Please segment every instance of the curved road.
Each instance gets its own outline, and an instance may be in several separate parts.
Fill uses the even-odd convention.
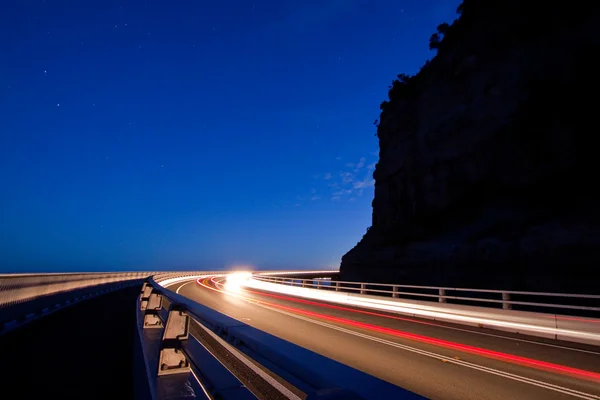
[[[413,318],[306,300],[247,289],[225,290],[224,278],[214,278],[174,283],[168,288],[195,301],[254,327],[429,398],[434,399],[498,399],[600,399],[600,348],[528,337]]]

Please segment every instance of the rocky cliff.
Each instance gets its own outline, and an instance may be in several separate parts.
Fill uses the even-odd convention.
[[[594,277],[600,265],[600,221],[597,167],[596,163],[600,84],[598,54],[600,47],[600,7],[594,3],[544,4],[530,0],[465,0],[459,8],[460,16],[453,24],[440,26],[441,42],[432,39],[431,47],[437,48],[437,55],[414,77],[400,76],[390,89],[390,100],[383,103],[378,131],[380,158],[374,173],[375,185],[372,226],[359,243],[342,258],[341,273],[344,280],[389,281],[411,284],[508,289],[518,290],[600,292]]]

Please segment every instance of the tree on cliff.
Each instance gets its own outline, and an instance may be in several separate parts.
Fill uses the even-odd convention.
[[[447,23],[445,22],[441,24],[437,27],[437,32],[442,35],[445,35],[448,30],[450,27],[451,26]]]
[[[414,76],[410,76],[406,74],[399,74],[398,79],[394,80],[389,87],[388,96],[389,100],[383,101],[380,105],[380,110],[384,110],[391,101],[408,97],[414,92],[414,88],[419,80],[419,74],[421,77],[430,64],[429,59],[420,70],[418,74]],[[430,50],[439,49],[446,34],[453,27],[449,24],[445,22],[437,26],[437,32],[431,35],[429,42],[429,46]],[[462,12],[462,3],[457,10],[458,14]]]
[[[441,42],[441,41],[440,37],[438,33],[435,33],[431,35],[429,42],[429,48],[430,50],[439,49]]]
[[[437,32],[433,34],[430,38],[429,45],[430,50],[437,49],[439,49],[440,46],[444,36],[450,27],[449,23],[444,22],[437,27]]]

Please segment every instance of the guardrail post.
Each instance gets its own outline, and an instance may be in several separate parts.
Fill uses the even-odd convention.
[[[360,294],[365,294],[366,292],[366,285],[365,283],[361,283],[360,286]]]
[[[505,309],[509,310],[512,309],[512,305],[513,304],[509,303],[510,299],[510,293],[506,292],[502,292],[502,298],[503,302],[502,304],[502,308]]]
[[[148,284],[148,282],[144,282],[142,288],[140,298],[140,304],[141,310],[145,310],[148,303],[149,296],[151,295],[153,289],[151,285]]]
[[[190,320],[189,316],[183,309],[176,305],[172,305],[170,308],[165,329],[163,333],[159,358],[158,369],[158,376],[165,375],[188,372],[191,370],[189,363],[184,353],[181,348],[181,341],[189,339],[189,328]]]
[[[335,291],[339,291],[340,287],[340,282],[336,282],[335,285]]]
[[[306,287],[306,280],[304,279],[303,278],[301,282],[303,283],[301,285],[303,288]]]
[[[393,286],[392,289],[393,289],[392,292],[393,292],[392,297],[394,298],[398,298],[399,296],[398,292],[398,288],[397,286]]]
[[[158,293],[154,292],[149,295],[146,301],[142,300],[140,304],[140,308],[144,313],[143,328],[162,328],[163,324],[158,314],[162,307],[162,303],[163,297]]]
[[[319,279],[315,280],[317,281],[317,289],[321,289],[321,280],[317,280]]]
[[[445,297],[444,297],[446,294],[446,290],[440,288],[439,291],[439,302],[441,303],[445,303],[447,302]]]

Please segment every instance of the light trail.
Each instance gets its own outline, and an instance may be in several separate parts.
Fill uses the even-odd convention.
[[[446,303],[442,306],[434,304],[427,304],[405,301],[399,299],[389,300],[361,295],[291,286],[261,281],[251,278],[243,282],[242,286],[279,294],[369,309],[443,321],[495,329],[505,329],[514,332],[554,338],[561,337],[580,342],[596,345],[600,344],[600,333],[595,325],[592,330],[578,330],[561,328],[557,327],[553,318],[538,317],[535,324],[526,322],[532,317],[504,313],[500,310],[477,308],[452,307]],[[587,323],[575,318],[573,322]]]
[[[425,336],[401,331],[394,329],[347,319],[281,305],[274,303],[255,299],[245,296],[240,293],[229,292],[209,285],[208,281],[212,282],[215,286],[223,286],[223,283],[216,281],[216,277],[209,278],[199,278],[197,281],[201,286],[216,292],[237,297],[252,303],[262,304],[274,308],[309,317],[332,322],[343,325],[380,333],[406,339],[468,353],[480,356],[499,360],[510,363],[561,374],[572,376],[581,379],[590,380],[596,382],[600,382],[600,373],[593,372],[543,361],[537,360],[496,351]]]

